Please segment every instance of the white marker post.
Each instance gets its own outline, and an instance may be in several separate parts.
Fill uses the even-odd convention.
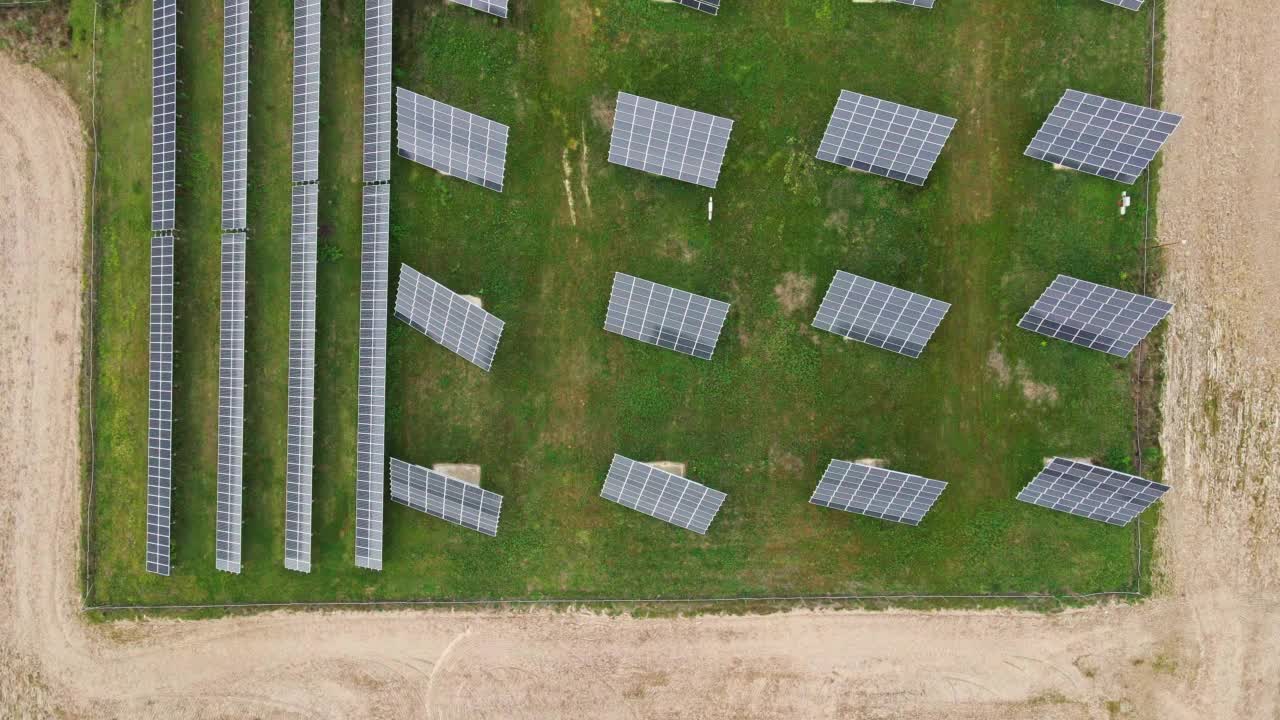
[[[713,197],[709,197],[708,204],[708,222],[712,221],[713,215]]]

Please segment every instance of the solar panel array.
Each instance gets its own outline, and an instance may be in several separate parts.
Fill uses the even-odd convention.
[[[1142,478],[1078,461],[1055,457],[1045,467],[1016,497],[1020,501],[1123,527],[1162,497],[1171,487]]]
[[[712,188],[717,184],[733,125],[732,120],[621,92],[617,98],[608,162],[631,168]]]
[[[390,180],[392,89],[391,63],[392,47],[392,0],[365,0],[364,102],[363,123],[363,182],[386,182]]]
[[[867,516],[915,526],[919,524],[945,488],[947,483],[914,475],[841,460],[832,460],[810,499],[812,504]]]
[[[720,0],[675,0],[681,5],[712,15],[717,15],[719,10]]]
[[[956,119],[842,89],[818,150],[817,158],[828,162],[920,186],[924,184],[956,123]]]
[[[1147,167],[1181,121],[1182,116],[1069,89],[1065,93],[1031,141],[1024,155],[1098,176],[1132,184]]]
[[[168,232],[174,229],[176,111],[176,0],[153,0],[152,67],[152,151],[151,226],[152,232]]]
[[[1021,328],[1117,356],[1126,357],[1172,309],[1173,305],[1165,301],[1116,289],[1059,274],[1018,323]]]
[[[649,465],[615,454],[611,463],[601,495],[606,499],[669,523],[705,535],[727,495],[721,492]]]
[[[410,464],[393,457],[390,460],[390,477],[391,497],[394,501],[427,514],[490,536],[496,536],[498,527],[503,497],[474,485],[421,466]]]
[[[220,338],[219,345],[218,436],[215,565],[220,570],[239,574],[241,569],[241,534],[243,487],[244,372],[245,334],[245,264],[246,238],[243,233],[226,233],[221,238]]]
[[[242,230],[246,228],[248,97],[249,0],[224,0],[223,116],[222,137],[222,227],[224,231]]]
[[[503,18],[508,18],[508,0],[450,0],[448,1]]]
[[[383,523],[385,388],[387,327],[389,205],[390,189],[388,185],[365,185],[363,194],[359,350],[357,464],[357,498],[355,562],[358,567],[381,570],[382,565],[382,531]]]
[[[502,192],[509,130],[507,126],[418,94],[401,87],[396,88],[397,122],[397,152],[401,156],[451,176],[460,178],[498,192]]]
[[[406,264],[402,264],[397,291],[394,313],[396,317],[441,345],[484,370],[489,371],[504,328],[504,322],[433,279],[422,274]]]
[[[148,465],[146,567],[147,572],[166,576],[170,574],[170,541],[172,485],[171,462],[172,439],[173,325],[174,238],[170,235],[155,235],[151,240],[149,336],[148,439]]]
[[[315,380],[316,288],[318,185],[304,184],[292,187],[292,208],[289,333],[287,457],[286,462],[286,508],[285,567],[302,572],[310,571]]]
[[[319,125],[321,15],[320,0],[295,0],[294,15],[293,104],[292,155],[292,178],[295,183],[318,182]]]
[[[697,295],[622,273],[615,273],[604,329],[619,335],[707,360],[711,359],[730,307],[728,303]]]
[[[934,7],[935,0],[893,0],[896,2],[922,8],[930,9]]]
[[[1130,10],[1137,11],[1141,9],[1144,0],[1102,0],[1110,4],[1115,5]]]
[[[843,271],[837,271],[812,323],[814,327],[851,339],[917,359],[950,308],[949,304]]]

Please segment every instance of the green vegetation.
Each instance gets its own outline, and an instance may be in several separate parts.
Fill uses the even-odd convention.
[[[1050,454],[1130,462],[1133,427],[1129,364],[1020,331],[1015,320],[1057,271],[1136,289],[1143,202],[1124,220],[1113,209],[1121,186],[1022,158],[1023,145],[1066,86],[1140,102],[1146,98],[1147,19],[1088,0],[1014,4],[948,0],[933,10],[808,0],[729,3],[717,19],[648,0],[518,2],[509,22],[439,3],[398,4],[394,82],[512,126],[505,193],[493,193],[398,159],[393,163],[392,262],[408,262],[460,292],[478,295],[508,326],[492,375],[485,375],[394,320],[390,325],[387,451],[414,463],[471,462],[484,466],[484,485],[506,496],[500,537],[488,539],[387,503],[384,572],[352,567],[360,195],[362,2],[325,2],[322,72],[321,213],[313,573],[303,576],[282,569],[287,337],[291,6],[258,2],[253,14],[244,574],[232,577],[213,570],[220,155],[220,2],[187,2],[181,17],[179,215],[174,577],[144,574],[149,56],[149,3],[110,4],[100,19],[99,268],[96,322],[96,493],[91,604],[422,598],[617,597],[871,593],[1090,592],[1133,588],[1134,533],[1017,504],[1012,497]],[[816,161],[812,155],[841,87],[957,116],[959,124],[926,189],[861,175]],[[618,88],[736,119],[711,224],[706,221],[707,190],[606,164],[608,128]],[[954,307],[922,359],[914,361],[814,331],[807,324],[837,267],[946,300]],[[733,307],[714,362],[702,362],[610,335],[599,329],[615,269],[730,301]],[[902,527],[809,506],[806,498],[829,458],[879,457],[898,469],[947,480],[950,488],[922,527]],[[688,462],[690,475],[730,495],[707,537],[694,536],[597,498],[612,452]]]

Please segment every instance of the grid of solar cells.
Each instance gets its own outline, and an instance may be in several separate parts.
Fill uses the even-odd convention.
[[[732,120],[621,92],[617,98],[608,162],[631,168],[712,188],[717,184],[733,125]]]
[[[151,238],[149,334],[148,442],[147,538],[145,563],[147,572],[166,576],[170,574],[170,543],[172,476],[171,472],[172,426],[173,332],[173,268],[174,240],[171,235],[158,235]]]
[[[390,460],[390,484],[392,500],[424,513],[490,536],[496,536],[503,498],[499,495],[463,481],[421,466],[410,464],[393,457]]]
[[[1172,488],[1143,478],[1077,461],[1055,457],[1045,467],[1016,497],[1020,501],[1123,527],[1157,501]]]
[[[1173,305],[1165,301],[1116,289],[1059,274],[1018,323],[1021,328],[1117,356],[1126,357],[1172,309]]]
[[[1137,11],[1141,9],[1144,0],[1102,0],[1110,4],[1115,5],[1130,10]]]
[[[704,535],[726,497],[724,493],[649,465],[615,454],[608,472],[601,497],[672,524]]]
[[[604,329],[623,336],[706,360],[711,359],[730,307],[728,303],[697,295],[622,273],[615,273]]]
[[[810,499],[812,504],[905,524],[918,525],[945,488],[947,483],[914,475],[841,460],[832,460]]]
[[[363,119],[363,182],[385,182],[390,180],[392,89],[391,63],[392,45],[392,0],[365,0],[364,102]]]
[[[285,566],[289,569],[307,573],[310,569],[314,417],[315,339],[318,187],[314,184],[292,186],[292,213],[290,283],[287,452],[286,465],[286,507]]]
[[[243,484],[244,374],[245,328],[245,264],[246,238],[243,233],[226,233],[221,240],[220,336],[219,356],[217,490],[215,542],[215,566],[220,570],[238,574],[241,569],[241,535]]]
[[[509,128],[504,125],[415,93],[402,87],[396,87],[397,152],[401,156],[451,176],[460,178],[498,192],[502,192]]]
[[[1024,154],[1037,159],[1131,185],[1147,167],[1181,121],[1182,116],[1069,89],[1065,93],[1031,141]]]
[[[222,227],[224,231],[243,230],[246,226],[247,160],[248,146],[247,140],[249,17],[248,0],[224,0],[223,114],[222,137]]]
[[[152,69],[152,133],[151,228],[153,232],[170,232],[174,226],[176,111],[176,0],[153,0]]]
[[[935,0],[893,0],[896,2],[922,8],[930,9],[934,7]]]
[[[359,350],[357,464],[356,493],[357,497],[355,562],[358,567],[380,570],[382,566],[385,395],[388,279],[389,185],[367,185],[363,190]]]
[[[433,279],[422,274],[406,264],[402,264],[395,303],[394,316],[451,351],[486,371],[490,370],[504,327],[504,322]]]
[[[503,18],[508,18],[508,0],[450,0],[448,1]]]
[[[812,323],[813,327],[914,358],[918,358],[950,308],[949,304],[843,271],[837,271]]]
[[[292,153],[292,178],[294,182],[314,182],[318,180],[320,62],[320,42],[321,16],[319,0],[296,0],[294,8],[293,106]]]
[[[956,123],[952,118],[846,90],[842,90],[816,155],[818,159],[888,178],[923,186]]]
[[[676,2],[684,6],[712,15],[717,15],[719,10],[720,0],[676,0]]]

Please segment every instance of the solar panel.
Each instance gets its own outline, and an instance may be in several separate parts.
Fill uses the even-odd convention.
[[[720,0],[675,0],[681,5],[712,15],[717,15],[719,10]]]
[[[246,229],[247,151],[249,17],[248,0],[224,0],[223,110],[222,143],[222,228],[225,232]]]
[[[918,525],[945,488],[947,483],[910,474],[833,458],[810,499],[812,504],[913,526]]]
[[[152,232],[166,232],[174,229],[176,90],[176,0],[153,0],[152,69],[152,151],[151,226]]]
[[[1131,185],[1147,167],[1181,121],[1182,116],[1069,89],[1064,94],[1029,144],[1024,154],[1037,159]]]
[[[294,11],[293,105],[292,152],[292,178],[294,182],[314,182],[318,180],[319,120],[321,13],[319,0],[295,0]]]
[[[923,186],[956,123],[956,119],[854,92],[842,90],[816,155],[818,159],[888,178]]]
[[[1137,11],[1141,9],[1144,0],[1103,0],[1104,2],[1130,10]]]
[[[396,297],[394,316],[443,346],[484,370],[489,372],[504,326],[504,322],[456,293],[407,265],[402,263]]]
[[[364,183],[390,181],[392,89],[391,65],[392,45],[392,0],[365,0],[364,106],[363,173]]]
[[[468,7],[503,18],[508,18],[508,4],[507,0],[448,0],[452,3]]]
[[[934,7],[935,0],[893,0],[896,2],[922,8],[930,9]]]
[[[318,186],[314,184],[293,185],[290,279],[287,449],[286,470],[286,507],[285,568],[302,572],[310,571],[314,418],[315,340]]]
[[[387,327],[389,202],[390,190],[388,185],[364,186],[363,195],[360,306],[356,489],[356,532],[355,565],[376,570],[382,569],[385,393]]]
[[[397,120],[397,152],[401,156],[451,176],[457,177],[498,192],[502,192],[509,127],[412,92],[402,87],[396,87]]]
[[[1172,304],[1162,300],[1135,294],[1059,274],[1018,323],[1021,328],[1117,356],[1126,357],[1173,308]]]
[[[1157,501],[1172,488],[1143,478],[1077,461],[1055,457],[1045,467],[1016,497],[1020,501],[1123,527]]]
[[[843,271],[837,271],[813,321],[812,326],[844,337],[914,358],[918,358],[950,308],[949,304]]]
[[[712,188],[716,187],[733,125],[732,120],[621,92],[617,96],[615,116],[610,143],[609,162],[631,168]]]
[[[217,494],[215,544],[215,565],[217,569],[238,574],[241,568],[241,533],[243,482],[244,376],[245,329],[245,260],[246,238],[243,233],[223,234],[221,241],[220,333],[219,352]]]
[[[680,527],[705,535],[726,497],[724,493],[649,465],[615,454],[606,478],[601,497]]]
[[[148,440],[148,461],[146,571],[165,576],[170,575],[170,564],[172,411],[174,239],[171,235],[158,235],[151,238],[149,335]]]
[[[474,485],[421,466],[413,465],[392,457],[390,461],[390,476],[391,498],[395,501],[424,513],[490,536],[496,537],[503,497]]]
[[[730,307],[728,303],[697,295],[622,273],[615,273],[604,329],[619,335],[707,360],[711,359]]]

